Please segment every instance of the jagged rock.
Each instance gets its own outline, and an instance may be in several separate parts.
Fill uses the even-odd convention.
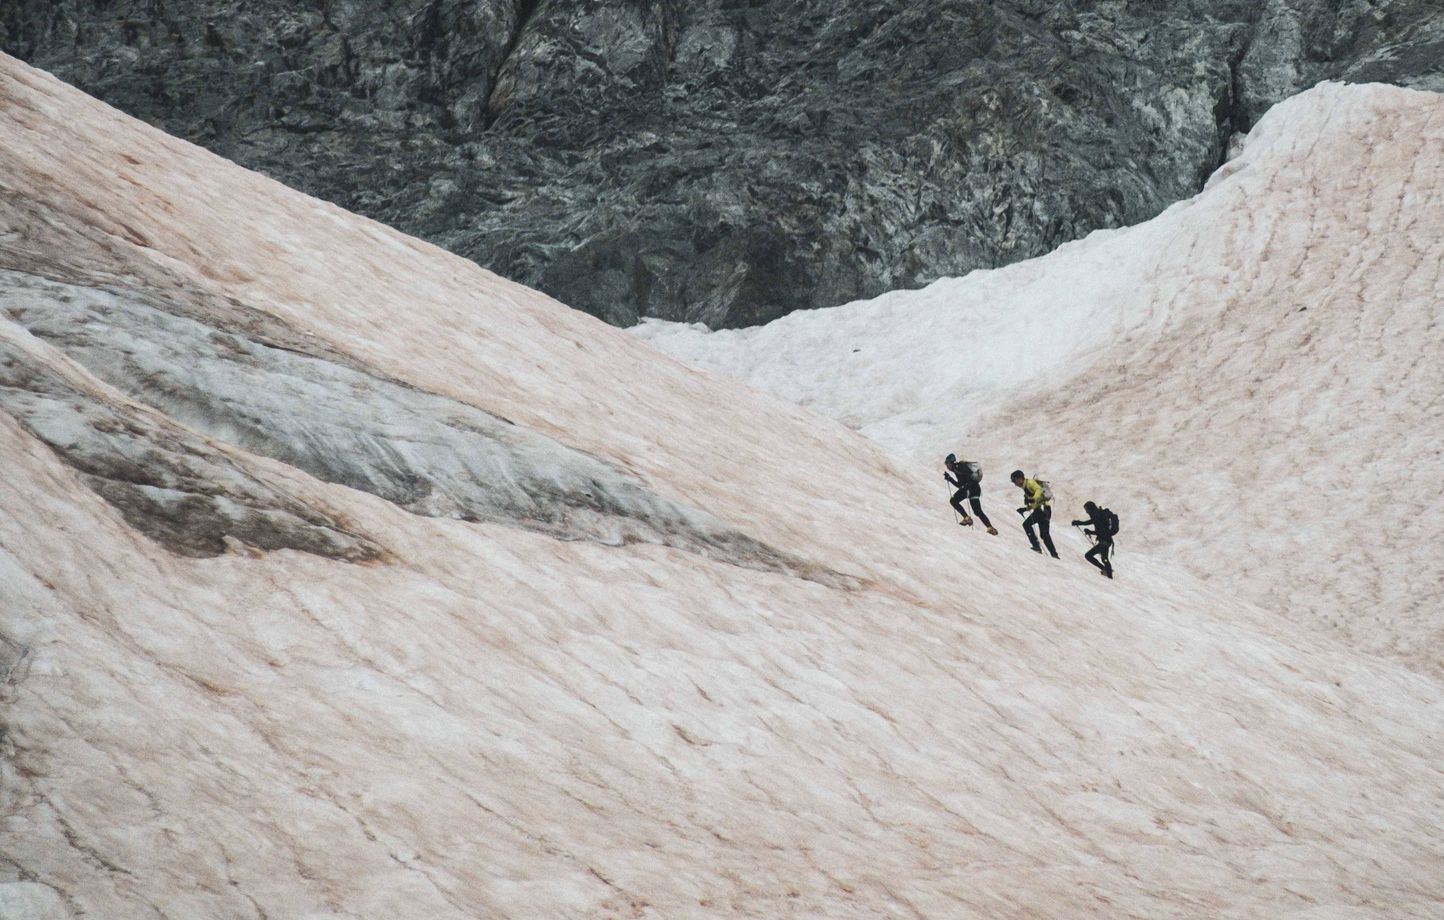
[[[1325,78],[1384,81],[1444,90],[1444,14],[1432,0],[1289,0],[1131,4],[1119,2],[902,2],[603,0],[409,0],[388,5],[339,0],[304,14],[283,3],[17,0],[0,12],[0,46],[135,114],[300,188],[418,234],[617,324],[651,316],[735,327],[1036,255],[1093,229],[1137,222],[1195,191],[1226,155],[1228,140],[1279,99]]]

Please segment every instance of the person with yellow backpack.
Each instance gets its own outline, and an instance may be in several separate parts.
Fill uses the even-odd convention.
[[[1054,559],[1060,558],[1051,539],[1049,528],[1052,511],[1051,505],[1052,497],[1051,489],[1046,481],[1028,477],[1020,470],[1014,470],[1010,478],[1014,485],[1022,489],[1025,501],[1025,506],[1016,510],[1024,516],[1023,527],[1033,550],[1041,554],[1038,535],[1033,532],[1036,525],[1043,544]]]

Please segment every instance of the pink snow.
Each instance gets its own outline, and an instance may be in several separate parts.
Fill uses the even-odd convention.
[[[721,333],[653,322],[637,333],[673,354],[832,415],[924,466],[938,470],[947,451],[985,461],[994,506],[1008,507],[1006,473],[1016,466],[1054,481],[1070,520],[1092,498],[1122,515],[1121,554],[1175,561],[1227,593],[1266,607],[1302,629],[1326,629],[1357,649],[1396,658],[1437,676],[1444,673],[1444,363],[1440,348],[1444,300],[1444,96],[1391,87],[1326,84],[1272,109],[1202,194],[1135,228],[1099,232],[1039,259],[833,309],[795,314],[765,327]]]
[[[930,457],[963,429],[925,428],[903,455],[832,420],[664,358],[643,342],[434,248],[279,186],[136,122],[9,58],[0,58],[0,268],[95,284],[145,284],[212,313],[257,309],[314,335],[316,350],[353,357],[414,386],[453,396],[583,449],[785,551],[857,579],[852,590],[731,566],[657,546],[565,542],[515,528],[417,517],[381,500],[254,458],[316,507],[342,514],[389,553],[366,566],[240,546],[213,560],[176,557],[139,534],[11,416],[0,414],[0,716],[0,917],[537,917],[1438,917],[1444,910],[1444,729],[1439,681],[1256,607],[1251,570],[1202,582],[1158,552],[1187,525],[1168,502],[1198,514],[1232,492],[1184,461],[1216,442],[1243,456],[1284,407],[1267,397],[1295,376],[1292,392],[1322,391],[1330,366],[1357,382],[1370,417],[1415,410],[1379,397],[1400,374],[1438,373],[1427,359],[1410,372],[1365,344],[1357,365],[1335,366],[1334,337],[1374,308],[1354,290],[1382,273],[1437,292],[1438,266],[1402,269],[1382,249],[1316,292],[1305,318],[1240,298],[1211,326],[1183,304],[1113,325],[1143,357],[1127,370],[1102,338],[1095,381],[1126,452],[1098,462],[1078,404],[1098,390],[1038,385],[1029,419],[988,421],[990,485],[1005,454],[1118,495],[1136,545],[1117,584],[1098,578],[1063,540],[1064,561],[1038,559],[1015,532],[992,538],[954,525]],[[1358,192],[1412,170],[1427,202],[1438,165],[1413,162],[1396,145],[1426,150],[1438,110],[1415,95],[1331,88],[1299,101],[1359,130],[1372,119],[1380,153],[1302,155],[1334,135],[1276,121],[1276,144],[1300,151],[1266,188]],[[1293,243],[1333,213],[1327,199],[1274,221],[1268,271],[1315,284]],[[1,315],[0,340],[39,355],[102,401],[126,398]],[[1222,278],[1257,261],[1219,225],[1187,262],[1192,275]],[[1361,341],[1428,331],[1403,302]],[[1310,402],[1292,433],[1334,450],[1315,425],[1345,421]],[[1211,196],[1273,174],[1255,152]],[[1354,206],[1374,235],[1394,205],[1384,196]],[[1437,252],[1437,219],[1416,214],[1415,252]],[[935,410],[975,422],[954,399],[972,384],[948,381]],[[1249,506],[1227,517],[1234,541],[1268,515]],[[1224,390],[1242,400],[1231,417],[1214,410]],[[986,496],[1000,522],[1010,506],[997,487]],[[1268,502],[1313,502],[1304,492],[1268,492]],[[1318,555],[1302,561],[1321,580],[1334,562]],[[1145,462],[1158,470],[1143,491],[1131,473]],[[1383,439],[1358,449],[1388,455]]]

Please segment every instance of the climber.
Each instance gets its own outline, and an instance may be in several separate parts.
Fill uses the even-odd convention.
[[[1023,526],[1033,550],[1041,554],[1038,537],[1033,532],[1036,524],[1043,543],[1052,557],[1056,559],[1058,555],[1050,536],[1049,525],[1051,518],[1051,492],[1045,483],[1039,480],[1027,478],[1021,470],[1014,470],[1010,477],[1013,484],[1023,490],[1026,506],[1018,509],[1019,513],[1025,515]]]
[[[1114,577],[1110,556],[1113,547],[1114,537],[1118,531],[1119,523],[1117,515],[1107,508],[1100,508],[1094,502],[1088,501],[1083,505],[1088,520],[1076,520],[1071,523],[1075,526],[1091,526],[1091,530],[1084,529],[1084,533],[1095,538],[1096,543],[1085,555],[1085,559],[1100,570],[1102,574],[1110,579]]]
[[[964,499],[969,500],[973,513],[991,535],[997,535],[998,531],[993,527],[980,505],[982,471],[979,463],[968,461],[958,462],[955,454],[949,453],[945,459],[945,468],[954,475],[945,472],[944,477],[946,481],[956,488],[950,500],[951,505],[961,516],[960,524],[971,527],[973,520],[962,506]]]

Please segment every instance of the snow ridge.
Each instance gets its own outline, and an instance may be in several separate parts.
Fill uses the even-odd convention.
[[[1394,656],[1433,673],[1444,674],[1444,558],[1433,535],[1444,529],[1444,366],[1437,354],[1444,296],[1444,96],[1389,87],[1327,84],[1273,108],[1200,195],[1135,228],[1095,233],[1039,259],[736,332],[651,323],[636,330],[639,337],[681,358],[828,414],[931,467],[949,450],[987,462],[990,489],[1007,489],[996,473],[1018,466],[1043,472],[1065,491],[1070,517],[1085,499],[1097,499],[1123,516],[1126,548],[1174,559],[1302,625],[1333,631],[1358,648]]]

